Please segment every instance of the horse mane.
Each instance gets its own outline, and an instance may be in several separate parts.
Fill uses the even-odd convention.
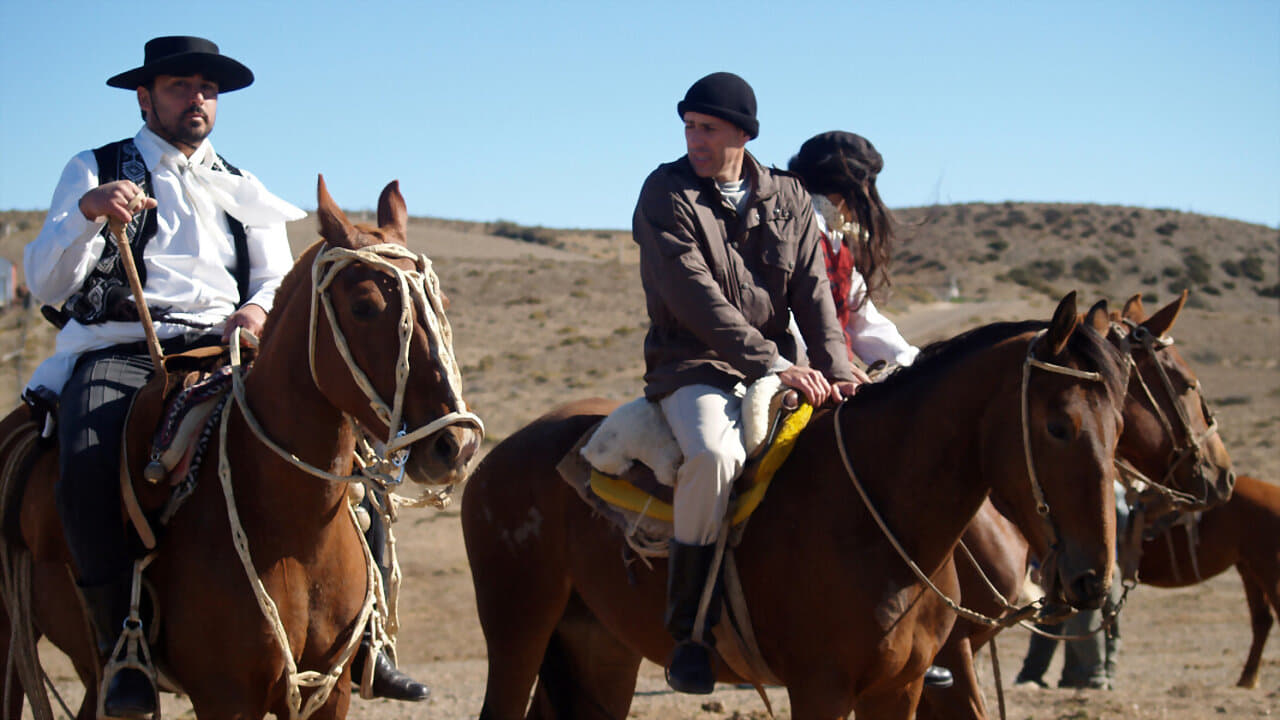
[[[850,402],[873,401],[877,398],[896,392],[903,386],[917,386],[945,373],[947,369],[961,358],[985,349],[1015,336],[1045,329],[1050,323],[1038,320],[997,322],[974,328],[952,338],[935,342],[923,348],[913,365],[900,368],[881,381],[861,386]],[[1102,377],[1110,399],[1118,404],[1125,396],[1128,379],[1120,351],[1086,323],[1080,323],[1069,337],[1068,350],[1085,359],[1086,370],[1098,372]]]
[[[260,340],[265,340],[271,333],[283,313],[283,309],[293,297],[310,297],[310,287],[304,288],[300,296],[298,286],[303,284],[310,285],[311,281],[310,277],[311,267],[320,246],[324,244],[324,239],[320,238],[314,242],[298,257],[293,266],[282,280],[275,294],[272,308],[267,317]]]

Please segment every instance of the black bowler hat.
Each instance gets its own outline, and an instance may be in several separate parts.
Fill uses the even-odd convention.
[[[199,74],[218,83],[220,93],[229,92],[247,87],[255,80],[252,71],[241,63],[220,53],[217,44],[203,38],[187,36],[167,36],[152,39],[145,44],[144,65],[109,78],[106,83],[112,87],[132,90],[149,82],[160,74],[180,76]]]
[[[758,136],[759,124],[756,115],[757,107],[755,94],[750,85],[738,75],[726,72],[717,72],[703,77],[691,86],[683,100],[676,105],[679,116],[683,118],[686,112],[696,112],[717,117],[732,123],[747,133],[752,140]]]

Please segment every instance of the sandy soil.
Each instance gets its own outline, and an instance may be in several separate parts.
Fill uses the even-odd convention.
[[[598,395],[626,400],[639,394],[644,315],[636,267],[627,247],[612,238],[592,256],[472,233],[437,229],[417,238],[432,257],[451,300],[457,352],[464,369],[468,399],[488,424],[490,441],[501,439],[551,406],[570,399]],[[1280,710],[1280,654],[1274,643],[1264,659],[1259,690],[1233,688],[1249,642],[1248,619],[1238,577],[1231,571],[1196,587],[1174,591],[1138,587],[1126,608],[1118,687],[1113,692],[1011,688],[1006,696],[1010,719],[1158,718],[1164,720],[1264,717]],[[480,708],[485,676],[485,656],[456,507],[440,511],[407,511],[396,529],[405,579],[401,602],[400,661],[410,672],[433,686],[433,698],[419,706],[380,701],[354,701],[351,718],[474,718]],[[1280,376],[1275,355],[1280,343],[1280,313],[1272,302],[1269,310],[1187,310],[1173,331],[1183,352],[1193,363],[1220,416],[1224,434],[1239,470],[1273,481],[1280,480]],[[889,303],[886,309],[912,341],[922,344],[992,320],[1049,316],[1053,301],[1015,285],[979,301]],[[665,689],[660,668],[645,664],[631,718],[759,718],[765,709],[753,691],[724,687],[708,698],[676,696]],[[1026,631],[1014,630],[999,638],[999,652],[1005,685],[1010,686],[1026,646]],[[45,662],[60,692],[78,698],[65,661],[48,649]],[[993,714],[996,706],[989,653],[978,657]],[[778,718],[790,717],[784,690],[769,691]],[[190,716],[181,700],[166,698],[165,713],[170,717]],[[48,332],[31,324],[26,343],[47,342]],[[308,235],[295,233],[295,248],[307,244]],[[1057,679],[1057,662],[1048,677]]]

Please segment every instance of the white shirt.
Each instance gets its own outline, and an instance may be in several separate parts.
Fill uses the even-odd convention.
[[[156,201],[156,233],[146,245],[142,259],[146,272],[144,291],[149,306],[167,308],[177,318],[194,325],[207,326],[209,334],[219,334],[227,317],[238,307],[239,295],[233,271],[235,260],[234,241],[222,211],[198,214],[197,207],[212,208],[206,197],[194,204],[187,194],[201,192],[200,187],[179,181],[179,174],[187,163],[212,166],[217,156],[207,138],[189,158],[144,126],[133,139],[151,174],[152,194]],[[58,306],[78,291],[101,255],[106,241],[100,234],[106,217],[87,221],[79,209],[79,198],[99,185],[97,164],[93,151],[83,151],[68,161],[51,201],[50,210],[40,233],[24,250],[25,280],[34,296],[43,303]],[[60,393],[78,356],[87,351],[145,339],[141,323],[112,321],[85,326],[72,319],[56,337],[55,354],[38,368],[28,387],[41,385]],[[269,224],[245,225],[250,271],[247,301],[270,311],[278,285],[293,264],[283,220]],[[162,341],[190,330],[188,325],[156,321],[156,333]],[[262,196],[271,196],[254,176],[243,174]]]

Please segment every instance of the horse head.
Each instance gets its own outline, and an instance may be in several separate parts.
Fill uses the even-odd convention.
[[[310,361],[314,382],[333,404],[353,419],[410,478],[425,485],[452,484],[464,479],[484,434],[479,418],[469,412],[462,398],[460,372],[453,353],[451,328],[444,311],[447,303],[427,257],[407,250],[407,211],[396,180],[387,185],[379,197],[376,227],[351,223],[330,196],[321,175],[318,182],[318,215],[322,240],[311,269],[313,286]]]
[[[1021,400],[1021,442],[1026,468],[1021,472],[996,472],[995,499],[1012,513],[1042,563],[1046,586],[1075,608],[1097,608],[1106,599],[1115,559],[1114,494],[1114,456],[1122,424],[1120,410],[1124,393],[1125,366],[1119,352],[1103,339],[1108,324],[1105,304],[1096,305],[1082,318],[1077,315],[1074,292],[1062,299],[1048,327],[1030,339],[1023,365]]]
[[[1148,318],[1139,295],[1134,295],[1114,317],[1108,339],[1132,358],[1133,367],[1125,405],[1125,429],[1119,441],[1118,453],[1125,458],[1121,468],[1164,495],[1180,510],[1206,509],[1222,503],[1231,497],[1235,479],[1230,459],[1196,377],[1167,334],[1184,306],[1188,293],[1182,295]]]

